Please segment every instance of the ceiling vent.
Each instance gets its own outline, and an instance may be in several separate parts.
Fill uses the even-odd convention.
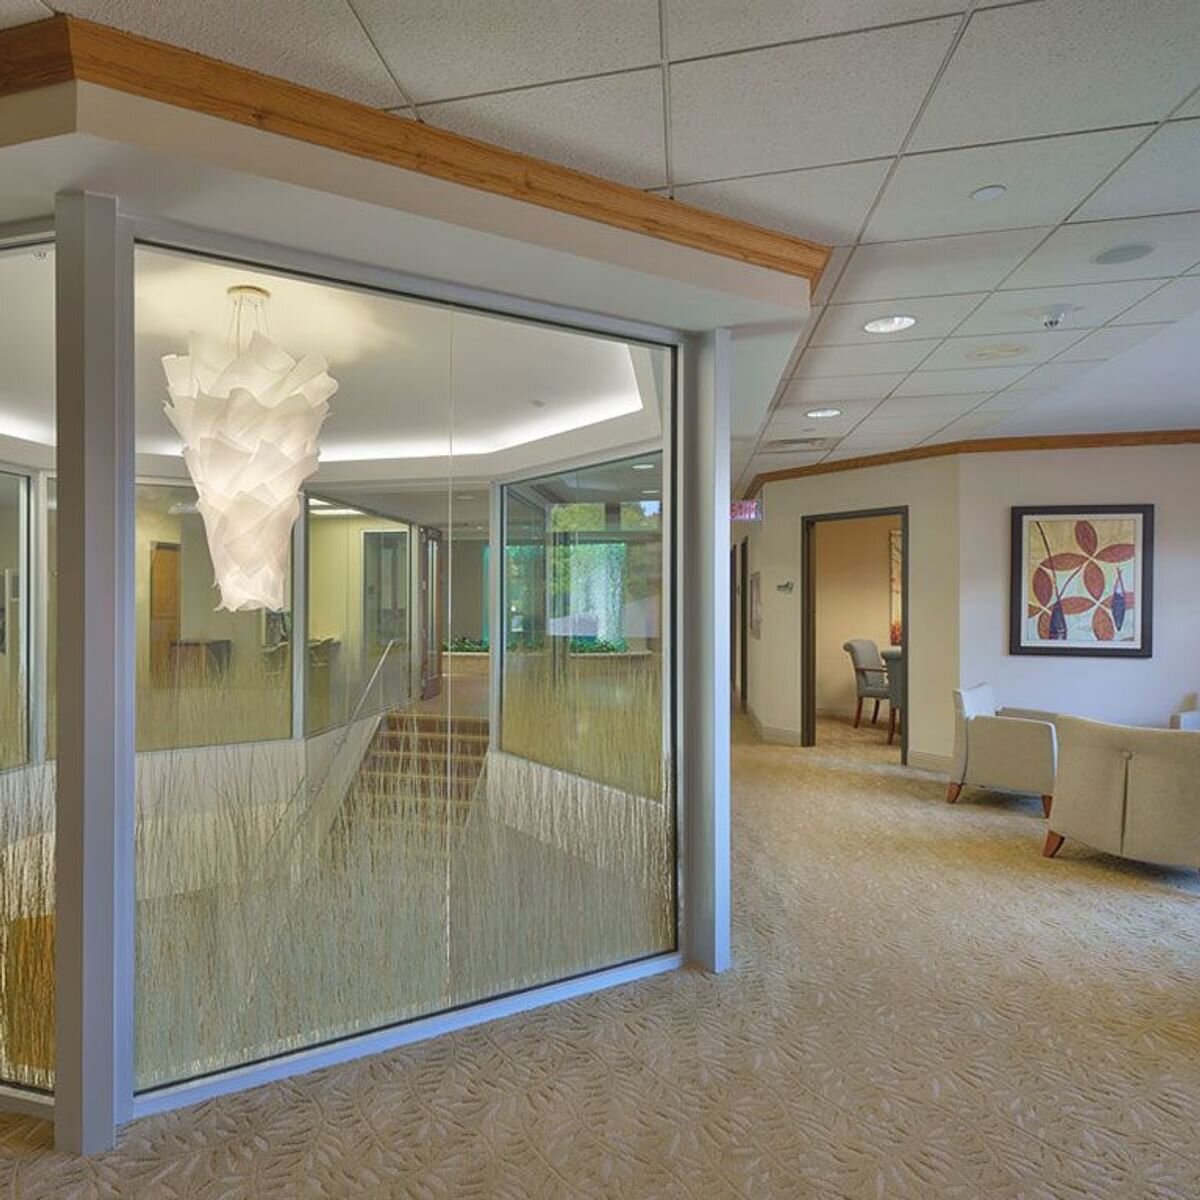
[[[760,454],[777,454],[822,451],[832,449],[840,439],[836,437],[797,437],[793,438],[774,439],[766,442],[758,449]]]

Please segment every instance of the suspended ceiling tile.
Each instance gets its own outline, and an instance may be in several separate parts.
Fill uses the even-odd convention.
[[[331,4],[323,0],[261,0],[249,6],[242,0],[204,0],[203,4],[178,0],[65,0],[55,2],[55,10],[129,31],[377,107],[402,105],[402,95],[347,4]]]
[[[1087,201],[1073,219],[1082,220],[1132,217],[1200,209],[1200,120],[1171,122],[1159,130]]]
[[[1178,321],[1190,316],[1200,310],[1200,277],[1186,276],[1166,284],[1116,318],[1113,324],[1120,325]]]
[[[723,0],[666,0],[668,43],[672,59],[732,51],[789,41],[820,37],[877,26],[958,13],[964,8],[964,0],[889,0],[885,5],[876,0],[776,0],[756,0],[751,4],[738,4]]]
[[[1195,263],[1200,246],[1200,212],[1177,215],[1068,225],[1057,229],[1005,282],[1006,288],[1038,287],[1132,279],[1163,278],[1183,272]],[[1094,261],[1098,255],[1116,248],[1137,245],[1150,246],[1149,252],[1138,258],[1114,264],[1102,264]]]
[[[852,252],[852,248],[848,246],[834,246],[818,285],[812,294],[812,304],[815,306],[827,304],[837,283]]]
[[[1078,329],[1094,328],[1104,324],[1160,286],[1161,281],[1138,280],[1095,284],[1077,284],[1043,288],[1004,290],[992,294],[956,329],[956,335],[1020,334],[1043,330],[1047,314],[1067,308],[1062,318],[1062,327]]]
[[[942,371],[919,371],[910,375],[896,391],[896,396],[911,396],[915,397],[963,394],[973,392],[988,392],[997,390],[1014,382],[1030,369],[1024,366],[1006,366]]]
[[[570,82],[422,107],[422,115],[433,124],[638,187],[658,187],[666,183],[660,72],[653,69],[614,76]]]
[[[904,372],[888,374],[811,378],[792,381],[783,395],[783,405],[804,405],[811,408],[829,404],[843,406],[845,402],[863,400],[879,400],[888,395],[906,377]]]
[[[874,242],[1054,224],[1066,217],[1077,204],[1136,144],[1145,131],[1119,130],[903,157],[870,221],[864,240]],[[972,199],[974,190],[997,183],[1009,189],[1003,196],[989,200]]]
[[[38,0],[0,0],[0,28],[13,27],[45,19],[53,15],[53,10]]]
[[[897,314],[894,306],[873,302],[831,305],[824,310],[824,315],[813,336],[812,345],[839,345],[891,343],[943,337],[955,329],[985,297],[986,292],[912,298],[903,301],[903,314],[915,317],[918,323],[909,329],[889,334],[870,334],[862,328],[870,320]]]
[[[1131,3],[1127,0],[1054,0],[993,9],[974,15],[915,133],[914,149],[930,149],[1161,120],[1196,83],[1196,64],[1200,59],[1200,29],[1195,0],[1155,0],[1151,3]]]
[[[907,419],[935,419],[944,422],[955,418],[977,407],[987,399],[989,392],[953,395],[917,397],[894,396],[884,401],[872,415],[872,419],[880,420]]]
[[[677,200],[825,243],[853,242],[886,174],[890,159],[678,187],[674,190]]]
[[[879,373],[903,372],[915,368],[938,344],[937,339],[865,345],[816,347],[806,350],[800,362],[796,377],[805,379],[827,376],[850,376]]]
[[[1027,391],[1048,394],[1095,367],[1095,363],[1063,362],[1056,361],[1039,366],[1012,385],[1012,391]]]
[[[976,234],[859,246],[854,252],[833,296],[838,303],[990,290],[1012,271],[1047,232],[1041,228]]]
[[[1200,87],[1196,91],[1191,97],[1186,104],[1182,106],[1174,116],[1178,118],[1187,118],[1200,117]]]
[[[1112,326],[1092,332],[1072,346],[1056,362],[1080,362],[1098,360],[1106,360],[1126,351],[1170,327],[1169,322],[1158,324]]]
[[[674,171],[679,183],[705,181],[769,171],[873,158],[896,153],[954,31],[955,20],[947,19],[677,64],[670,67]],[[851,80],[870,80],[870,86],[849,86]]]
[[[660,61],[658,9],[655,0],[607,0],[603,5],[586,0],[504,0],[437,0],[354,0],[354,5],[399,81],[418,103],[471,95],[491,90],[527,86],[592,74],[647,66]]]
[[[1084,336],[1079,330],[1028,333],[1019,335],[994,335],[975,337],[955,337],[945,340],[923,365],[930,370],[940,370],[986,366],[1006,366],[1033,365],[1047,361]]]

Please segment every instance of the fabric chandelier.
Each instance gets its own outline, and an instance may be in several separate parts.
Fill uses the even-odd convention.
[[[264,333],[266,290],[244,285],[228,289],[234,306],[229,343],[192,336],[188,354],[163,357],[170,399],[163,408],[183,441],[183,456],[196,490],[221,599],[218,608],[233,611],[284,609],[291,533],[301,510],[300,488],[318,467],[318,436],[329,409],[327,402],[339,386],[327,372],[325,359],[314,354],[295,360]],[[253,316],[252,329],[243,337],[243,317]]]

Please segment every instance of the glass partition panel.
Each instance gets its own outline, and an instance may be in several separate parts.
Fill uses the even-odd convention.
[[[656,498],[662,457],[542,478],[504,492],[495,481],[606,448],[661,443],[672,366],[668,351],[165,251],[138,248],[136,270],[138,458],[137,1087],[144,1090],[662,951],[674,946],[674,807],[664,771],[662,512]],[[502,681],[491,678],[495,637],[505,639],[504,724],[496,723]],[[492,504],[504,504],[509,541],[489,542],[501,522]],[[289,548],[299,565],[292,598]]]
[[[44,759],[51,726],[47,730],[47,665],[53,667],[53,609],[47,593],[54,571],[53,547],[46,544],[45,482],[54,465],[54,258],[52,246],[40,245],[0,251],[0,367],[4,368],[0,396],[0,497],[0,1083],[44,1090],[53,1089],[55,1045],[54,902],[54,767]]]

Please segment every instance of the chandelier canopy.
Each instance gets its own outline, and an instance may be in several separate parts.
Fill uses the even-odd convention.
[[[318,435],[329,411],[328,400],[338,388],[321,356],[307,355],[297,361],[269,338],[265,319],[266,289],[244,286],[229,289],[234,308],[228,344],[193,335],[186,355],[167,355],[162,359],[170,397],[163,409],[183,441],[183,456],[196,490],[221,599],[218,608],[230,611],[279,610],[285,607],[291,531],[301,511],[300,488],[318,467]]]

